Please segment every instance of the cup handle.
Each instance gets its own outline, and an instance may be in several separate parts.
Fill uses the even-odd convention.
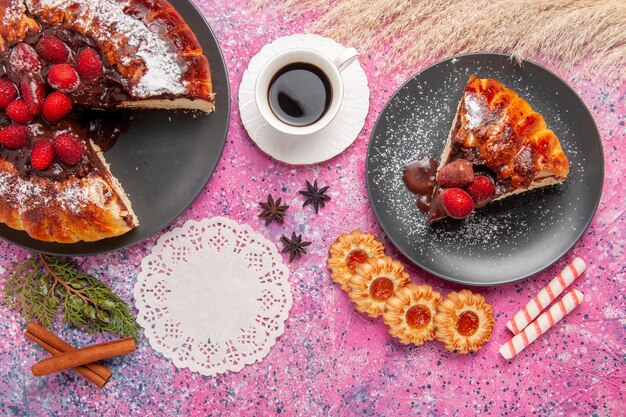
[[[353,48],[346,48],[336,56],[333,61],[335,66],[337,67],[340,72],[342,71],[358,58],[358,51]]]

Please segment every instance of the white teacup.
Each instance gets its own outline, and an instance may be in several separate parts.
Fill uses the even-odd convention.
[[[342,104],[344,92],[344,87],[341,72],[358,57],[358,52],[353,48],[348,48],[333,58],[311,49],[305,48],[292,48],[284,51],[276,55],[266,62],[259,72],[256,80],[255,91],[255,99],[258,110],[265,121],[278,131],[291,135],[309,135],[319,131],[325,127],[335,118]],[[270,106],[268,94],[271,82],[279,71],[288,65],[297,63],[310,64],[320,69],[327,78],[330,86],[330,102],[322,116],[316,121],[311,124],[303,126],[295,126],[287,123],[277,117]]]

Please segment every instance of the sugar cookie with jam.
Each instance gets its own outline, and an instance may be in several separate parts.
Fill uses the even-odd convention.
[[[437,313],[434,318],[435,326],[435,337],[443,343],[446,349],[467,355],[470,350],[477,351],[490,339],[493,327],[495,323],[492,307],[481,294],[475,294],[468,290],[462,290],[458,292],[452,292],[437,306]]]
[[[329,249],[329,257],[327,262],[327,266],[331,271],[331,280],[340,285],[345,292],[350,291],[349,282],[354,275],[358,267],[370,259],[384,256],[384,245],[375,238],[374,234],[370,233],[363,233],[357,230],[355,230],[348,234],[343,234],[339,236]]]
[[[390,257],[385,256],[380,258],[373,258],[358,267],[355,274],[351,278],[349,283],[350,287],[348,294],[349,298],[354,302],[357,310],[367,314],[372,317],[378,317],[383,313],[387,301],[392,298],[395,291],[405,286],[409,283],[409,275],[404,271],[404,267],[400,262],[392,260]]]
[[[437,306],[442,298],[439,292],[435,291],[428,285],[424,285],[408,284],[395,292],[393,297],[387,301],[385,310],[383,314],[383,319],[388,328],[388,332],[394,337],[404,344],[412,343],[416,345],[421,345],[427,340],[435,338],[435,330],[434,317],[437,312]]]

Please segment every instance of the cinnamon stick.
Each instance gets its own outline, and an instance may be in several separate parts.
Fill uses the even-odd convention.
[[[78,350],[41,325],[34,323],[30,323],[27,327],[27,331],[31,333],[35,336],[45,341],[53,347],[63,353],[69,351]],[[91,369],[95,373],[107,379],[113,374],[109,369],[102,365],[94,362],[85,366]]]
[[[86,366],[80,366],[75,368],[74,369],[80,374],[100,388],[101,388],[107,383],[108,379],[94,372]],[[62,353],[62,351],[56,349],[41,339],[40,339],[31,333],[27,331],[25,333],[25,337],[39,345],[49,352],[56,356]]]
[[[134,339],[130,337],[89,346],[72,351],[62,353],[56,356],[42,360],[31,367],[32,374],[36,376],[41,376],[71,368],[73,368],[101,360],[133,352],[135,349]]]
[[[44,327],[34,323],[30,323],[27,327],[25,334],[28,339],[36,343],[49,352],[56,356],[62,353],[77,350],[75,348],[54,334]],[[104,366],[97,363],[92,363],[82,366],[77,367],[74,369],[101,389],[107,383],[113,373]]]

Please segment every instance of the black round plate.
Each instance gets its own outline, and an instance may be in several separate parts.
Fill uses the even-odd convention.
[[[367,154],[367,182],[370,200],[382,228],[398,250],[418,266],[444,279],[471,285],[493,285],[511,282],[528,277],[548,267],[566,253],[580,238],[590,223],[599,202],[603,185],[604,165],[601,140],[593,118],[582,101],[570,87],[553,73],[531,62],[525,62],[520,66],[512,62],[508,56],[497,54],[470,54],[441,61],[417,74],[402,86],[390,100],[382,112],[373,131]],[[464,87],[471,73],[480,78],[494,78],[526,99],[535,110],[543,115],[550,129],[554,131],[570,161],[571,173],[564,184],[526,192],[494,203],[475,212],[463,221],[449,219],[434,227],[427,226],[425,216],[416,208],[416,196],[407,190],[402,180],[403,167],[411,161],[428,156],[438,159],[443,149]]]
[[[0,224],[0,237],[13,243],[33,250],[56,255],[90,255],[117,250],[149,238],[175,220],[198,196],[210,178],[218,162],[225,144],[229,124],[230,110],[230,93],[227,73],[223,57],[214,34],[201,14],[189,0],[169,0],[185,20],[197,37],[210,64],[213,88],[216,93],[216,111],[208,115],[178,111],[137,111],[133,113],[133,122],[129,130],[122,134],[117,143],[105,156],[110,165],[112,173],[118,178],[131,200],[133,208],[140,222],[140,226],[125,235],[89,243],[64,244],[44,242],[30,238],[26,233],[8,228],[5,224]]]

